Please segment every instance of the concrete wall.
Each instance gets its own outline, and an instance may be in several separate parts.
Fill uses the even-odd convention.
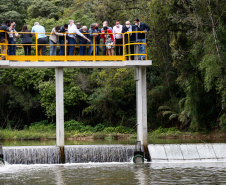
[[[211,144],[152,144],[148,145],[148,147],[150,155],[152,162],[157,162],[178,161],[226,161],[226,143],[215,143]]]

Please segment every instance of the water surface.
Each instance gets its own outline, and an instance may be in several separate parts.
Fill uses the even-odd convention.
[[[54,165],[7,165],[3,167],[0,167],[0,185],[11,184],[41,184],[50,185],[54,184],[59,185],[65,184],[69,185],[74,184],[82,184],[86,185],[91,184],[96,184],[100,185],[105,184],[128,184],[132,185],[138,184],[142,185],[151,184],[219,184],[226,184],[226,163],[214,162],[205,163],[198,162],[194,163],[149,163],[137,165],[132,163],[94,163],[76,164]]]

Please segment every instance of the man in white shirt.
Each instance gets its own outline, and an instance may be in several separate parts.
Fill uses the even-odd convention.
[[[116,47],[116,55],[123,55],[123,46],[119,46],[117,45],[122,45],[123,43],[123,35],[121,34],[116,34],[118,33],[122,33],[122,25],[120,25],[119,21],[116,21],[116,24],[113,28],[114,37],[116,46],[115,49]]]
[[[88,41],[89,42],[91,41],[86,37],[77,29],[76,25],[75,25],[73,20],[69,20],[68,31],[68,44],[72,44],[72,46],[68,46],[69,55],[73,55],[74,51],[75,43],[75,38],[76,34],[82,37]]]

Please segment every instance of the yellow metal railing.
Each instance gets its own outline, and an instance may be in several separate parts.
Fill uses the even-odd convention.
[[[131,60],[131,56],[140,56],[144,55],[145,56],[145,60],[147,60],[147,51],[146,36],[146,32],[137,31],[122,33],[98,33],[101,34],[122,34],[122,36],[123,44],[114,44],[114,46],[121,46],[123,49],[123,55],[115,55],[111,56],[105,55],[96,55],[96,46],[100,47],[107,46],[104,44],[96,44],[95,40],[96,40],[95,36],[93,36],[93,43],[91,44],[67,44],[67,38],[65,33],[64,36],[64,44],[54,44],[55,47],[64,46],[64,56],[60,55],[53,56],[47,55],[41,55],[41,51],[37,51],[39,46],[44,46],[49,47],[53,45],[49,44],[38,44],[37,34],[46,34],[46,36],[50,36],[51,33],[45,33],[23,32],[17,32],[20,34],[31,34],[35,36],[35,44],[8,44],[7,38],[7,34],[10,33],[15,33],[13,32],[7,32],[0,30],[0,32],[5,32],[5,42],[0,42],[0,46],[6,45],[6,54],[0,54],[0,56],[5,56],[6,60],[17,61],[37,61],[35,62],[42,61],[95,61],[125,61],[127,57],[127,59]],[[35,49],[35,55],[9,55],[7,54],[7,50],[8,46],[13,46],[16,45],[17,47],[30,46]],[[73,47],[78,48],[81,46],[86,46],[86,48],[90,46],[94,47],[93,48],[93,54],[91,55],[67,55],[67,47],[69,46],[75,46]],[[129,34],[134,34],[136,33],[141,33],[145,34],[145,42],[143,43],[134,42],[130,42],[130,38]],[[145,45],[145,54],[139,53],[131,53],[130,50],[131,45],[137,46],[138,48],[138,45]],[[126,34],[128,38],[128,42],[129,43],[125,44],[125,38]],[[126,55],[125,51],[125,47],[128,46],[128,52]],[[88,33],[83,33],[86,34],[90,34]]]

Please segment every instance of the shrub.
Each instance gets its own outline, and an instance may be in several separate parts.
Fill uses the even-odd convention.
[[[100,132],[104,130],[105,128],[106,127],[102,124],[97,124],[94,128],[95,133],[96,132]]]

